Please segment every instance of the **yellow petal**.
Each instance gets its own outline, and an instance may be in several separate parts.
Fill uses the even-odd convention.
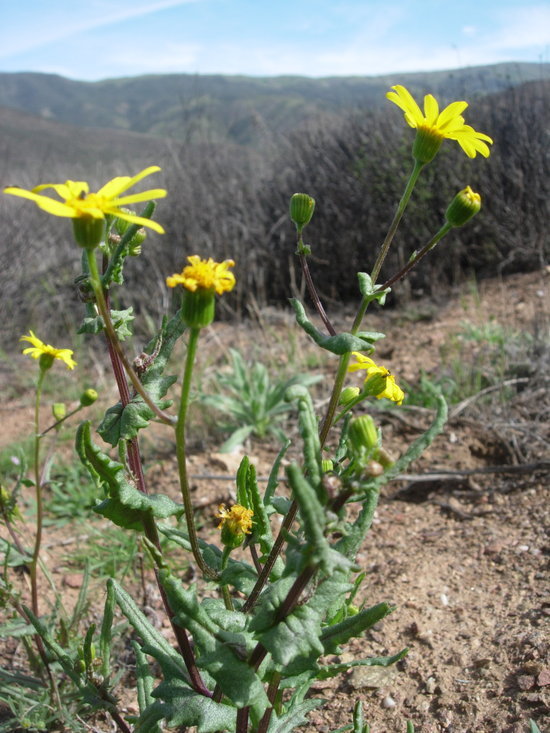
[[[9,187],[3,192],[31,200],[42,209],[54,215],[64,217],[75,218],[78,214],[75,209],[63,203],[47,197],[22,189],[15,187]]]
[[[116,198],[121,193],[127,190],[147,176],[162,169],[158,166],[150,166],[132,177],[118,177],[105,184],[97,193],[97,194],[106,198]]]
[[[129,214],[113,206],[108,208],[104,209],[105,213],[111,214],[120,219],[152,229],[158,233],[163,234],[166,232],[161,225],[150,219],[132,214]]]
[[[437,100],[431,94],[427,94],[424,98],[424,103],[425,123],[431,127],[435,125],[437,121],[439,114],[439,106]]]
[[[468,103],[464,101],[457,101],[448,105],[441,113],[437,122],[437,125],[440,130],[447,129],[447,125],[456,118],[460,117],[463,111],[468,107]]]
[[[155,190],[150,190],[139,193],[133,194],[116,199],[116,206],[122,206],[128,204],[142,202],[166,197],[167,191],[163,189],[153,189]]]

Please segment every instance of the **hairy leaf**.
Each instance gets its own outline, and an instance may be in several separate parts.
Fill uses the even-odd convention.
[[[385,334],[378,332],[359,332],[355,335],[345,332],[332,336],[327,336],[317,329],[307,317],[303,306],[297,299],[291,298],[290,302],[295,312],[296,319],[298,324],[314,341],[318,346],[335,354],[342,355],[354,351],[360,351],[368,353],[372,353],[374,349],[373,343],[385,336]]]
[[[236,709],[226,704],[218,703],[209,698],[195,692],[177,679],[171,679],[160,683],[152,694],[164,702],[155,702],[141,718],[136,728],[136,733],[148,733],[154,728],[148,727],[164,718],[171,727],[180,729],[190,726],[197,726],[197,733],[214,733],[218,731],[235,730],[236,716]]]
[[[93,508],[95,512],[109,519],[119,526],[130,529],[143,530],[142,518],[146,511],[158,519],[174,516],[179,517],[185,509],[165,495],[147,495],[139,491],[127,477],[125,467],[121,464],[114,461],[91,441],[90,422],[86,421],[78,427],[76,437],[76,449],[83,464],[88,470],[96,484],[108,494],[108,498]]]

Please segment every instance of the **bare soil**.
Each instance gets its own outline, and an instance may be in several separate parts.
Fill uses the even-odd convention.
[[[407,719],[422,733],[527,733],[530,718],[544,731],[550,729],[550,663],[548,559],[548,479],[550,464],[550,412],[547,365],[535,363],[536,349],[522,381],[516,383],[508,402],[489,409],[478,398],[453,410],[445,430],[407,476],[385,487],[373,527],[357,561],[367,573],[359,599],[367,605],[389,600],[397,606],[393,614],[343,651],[341,660],[392,654],[406,646],[411,650],[393,669],[357,668],[345,676],[315,685],[311,695],[327,699],[326,706],[312,713],[303,733],[326,733],[350,723],[354,701],[361,700],[373,733],[404,733]],[[420,367],[429,371],[439,363],[440,350],[463,321],[480,325],[491,321],[509,329],[527,329],[539,339],[548,338],[550,273],[543,271],[480,283],[475,293],[450,295],[444,302],[376,316],[367,327],[385,331],[389,336],[377,352],[379,360],[411,383],[418,379]],[[203,536],[213,532],[216,505],[230,499],[233,474],[241,456],[219,454],[205,432],[193,442],[190,470],[195,501],[204,516]],[[265,312],[259,315],[262,329],[235,328],[217,323],[208,337],[214,350],[222,352],[230,345],[253,352],[257,345],[271,343],[273,362],[288,360],[288,325],[285,315]],[[379,410],[376,417],[382,427],[386,446],[396,453],[430,423],[430,411],[411,407],[400,412]],[[67,561],[67,546],[60,541],[85,530],[79,525],[47,529],[48,565],[70,603],[77,593],[80,575]],[[171,442],[161,435],[162,453],[145,446],[149,459],[148,481],[157,488],[177,496],[175,463],[168,453]],[[14,442],[28,431],[33,411],[20,397],[1,408],[0,445]],[[267,475],[276,452],[274,445],[253,443],[249,449],[260,475]],[[1,666],[19,667],[18,645],[6,645]],[[334,363],[322,364],[328,388]],[[110,731],[107,721],[96,723],[95,731]],[[301,354],[309,348],[299,337],[296,348]],[[125,711],[131,711],[134,703],[128,700]],[[149,605],[161,604],[151,595]],[[100,586],[94,594],[101,600]]]

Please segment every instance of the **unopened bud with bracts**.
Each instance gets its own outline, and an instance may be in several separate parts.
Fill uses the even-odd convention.
[[[463,225],[479,212],[481,205],[481,199],[480,195],[472,190],[469,185],[454,197],[445,214],[446,221],[453,227],[459,227]]]
[[[369,461],[378,457],[378,452],[380,444],[379,435],[373,419],[370,415],[357,416],[350,421],[348,432],[348,443],[352,458],[361,466],[365,466]]]
[[[339,400],[339,404],[346,405],[356,398],[360,394],[361,390],[357,387],[346,387],[341,392]]]
[[[80,397],[80,404],[84,407],[92,405],[98,398],[98,394],[96,390],[92,388],[89,388],[82,393]]]
[[[315,200],[307,194],[303,193],[294,193],[290,200],[290,217],[295,225],[298,232],[301,233],[304,227],[310,222],[314,212],[315,204]]]
[[[52,406],[52,415],[56,421],[61,421],[65,417],[66,413],[66,407],[65,403],[54,403]]]

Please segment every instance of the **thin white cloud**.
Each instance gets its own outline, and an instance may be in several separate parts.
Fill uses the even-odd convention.
[[[4,25],[0,46],[0,58],[7,58],[14,55],[38,49],[47,45],[67,39],[77,34],[103,28],[126,21],[153,14],[161,11],[203,0],[160,0],[139,4],[135,2],[128,2],[124,5],[120,2],[114,7],[112,3],[99,1],[87,2],[85,9],[79,12],[76,5],[69,14],[63,7],[49,9],[48,17],[29,18],[25,26],[25,33],[15,32]]]

